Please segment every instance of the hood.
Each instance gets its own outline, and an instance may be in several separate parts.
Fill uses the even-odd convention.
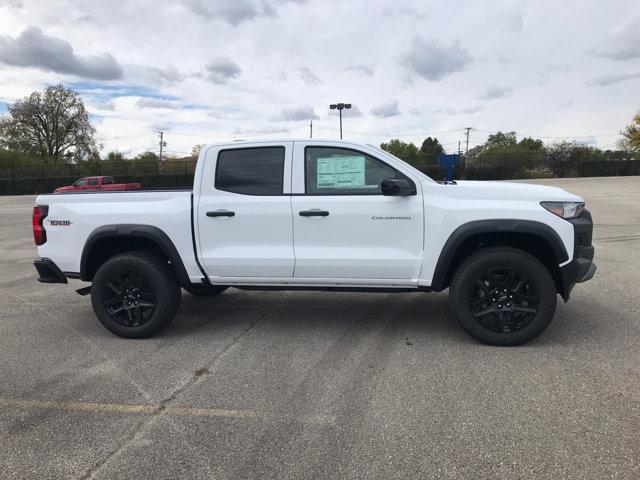
[[[453,196],[460,196],[468,199],[475,198],[481,199],[510,200],[557,201],[568,201],[583,202],[584,200],[578,196],[556,187],[542,185],[503,181],[457,181],[457,185],[444,185],[445,188],[451,189],[448,193]]]

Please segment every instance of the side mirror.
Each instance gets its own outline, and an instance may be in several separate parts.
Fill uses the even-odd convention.
[[[383,179],[380,184],[381,190],[383,195],[388,196],[407,196],[416,194],[416,191],[414,185],[406,179],[395,179]]]

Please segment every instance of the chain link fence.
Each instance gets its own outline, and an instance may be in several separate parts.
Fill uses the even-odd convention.
[[[136,182],[141,183],[144,189],[169,188],[191,188],[196,164],[196,159],[184,161],[141,162],[99,162],[70,164],[15,165],[11,167],[0,168],[0,195],[14,195],[48,193],[59,187],[72,184],[80,178],[91,176],[112,176],[117,183],[123,183]]]
[[[80,178],[90,176],[112,176],[117,183],[139,182],[143,189],[172,188],[191,188],[197,160],[190,160],[151,162],[91,162],[75,164],[65,164],[15,165],[11,167],[0,168],[0,195],[16,195],[48,193],[61,186],[70,185]],[[461,157],[461,166],[454,169],[454,178],[474,180],[499,180],[556,177],[624,176],[640,175],[640,156],[636,153],[612,152],[597,156],[578,153],[560,158],[552,154],[535,152],[513,152],[515,153],[484,154],[467,158]],[[435,180],[443,179],[445,175],[444,169],[432,164],[417,164],[416,167]]]
[[[454,168],[454,178],[473,180],[499,180],[564,177],[623,176],[640,175],[640,154],[630,152],[603,152],[598,154],[577,151],[566,155],[544,152],[506,152],[465,157],[461,156],[461,166]],[[431,177],[438,180],[445,177],[445,170],[435,165],[416,165],[420,170]]]

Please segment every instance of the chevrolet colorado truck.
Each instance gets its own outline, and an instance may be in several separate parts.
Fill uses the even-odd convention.
[[[182,289],[196,296],[217,296],[228,288],[259,289],[407,292],[440,291],[449,288],[450,310],[467,332],[480,341],[496,345],[519,345],[541,334],[554,315],[558,293],[566,302],[575,284],[591,279],[595,271],[591,216],[580,197],[554,187],[508,182],[466,181],[438,183],[396,157],[375,147],[346,141],[290,140],[207,145],[200,153],[191,190],[104,192],[75,192],[38,195],[33,212],[33,233],[39,256],[34,262],[41,282],[67,283],[68,278],[92,283],[77,292],[90,295],[96,316],[107,329],[125,338],[149,337],[167,325],[177,315]]]
[[[59,187],[54,190],[54,193],[60,193],[69,191],[90,190],[107,190],[112,191],[135,190],[141,189],[142,187],[140,183],[115,183],[113,176],[96,176],[92,177],[88,177],[82,178],[73,183],[72,185],[68,186]]]

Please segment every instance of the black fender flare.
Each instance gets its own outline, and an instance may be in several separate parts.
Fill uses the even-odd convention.
[[[80,267],[80,276],[82,280],[89,281],[88,274],[88,265],[90,253],[94,245],[99,241],[109,238],[142,238],[152,241],[157,244],[169,260],[174,271],[181,285],[190,285],[191,283],[186,269],[177,249],[167,234],[159,228],[154,226],[134,224],[116,224],[112,225],[107,225],[96,228],[89,236],[86,241],[82,251]]]
[[[446,286],[447,276],[455,253],[465,240],[475,235],[485,233],[519,233],[535,235],[541,237],[549,243],[559,264],[569,259],[564,243],[556,231],[548,225],[536,221],[512,219],[495,219],[491,220],[482,220],[465,223],[454,230],[446,241],[437,261],[431,286],[432,291],[442,291]]]

